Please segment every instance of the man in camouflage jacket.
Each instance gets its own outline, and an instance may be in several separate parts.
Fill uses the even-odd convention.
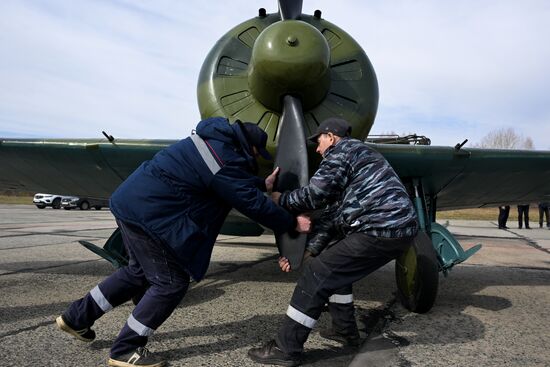
[[[328,301],[333,319],[333,328],[321,335],[352,345],[359,345],[359,335],[353,312],[352,284],[399,256],[411,243],[418,230],[417,216],[405,188],[397,175],[382,155],[359,140],[349,138],[351,127],[344,119],[331,118],[324,121],[310,139],[318,143],[317,152],[323,156],[323,160],[308,185],[294,191],[282,193],[273,193],[274,200],[291,212],[299,213],[323,210],[320,220],[315,225],[314,230],[316,234],[309,242],[307,250],[314,257],[306,263],[295,289],[283,323],[275,339],[261,347],[251,349],[248,356],[260,363],[299,366],[303,345]],[[279,264],[284,271],[291,271],[287,260],[283,258]]]

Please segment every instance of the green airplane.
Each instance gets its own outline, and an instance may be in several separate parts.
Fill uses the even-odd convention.
[[[268,150],[276,156],[275,165],[281,167],[278,190],[292,189],[305,184],[319,161],[312,144],[304,138],[313,133],[320,122],[329,117],[342,117],[351,123],[353,137],[365,140],[375,119],[378,103],[378,84],[374,70],[366,54],[357,42],[342,29],[324,19],[320,10],[311,15],[302,14],[302,1],[279,0],[279,13],[267,14],[264,8],[254,17],[234,27],[216,43],[204,61],[198,80],[197,94],[201,118],[224,116],[230,119],[255,122],[269,134]],[[481,244],[465,251],[447,229],[436,222],[437,210],[492,206],[509,203],[532,202],[550,199],[550,151],[493,150],[464,148],[462,143],[452,147],[393,144],[372,144],[391,164],[407,187],[416,207],[422,229],[414,244],[396,263],[395,271],[399,297],[404,306],[413,312],[424,313],[432,308],[437,294],[439,273],[446,275],[453,266],[465,260],[479,249]],[[108,198],[118,185],[140,164],[177,140],[117,140],[105,133],[105,140],[22,139],[0,139],[0,189],[41,192],[61,192],[79,196]],[[126,258],[119,234],[116,230],[103,248],[81,241],[87,247],[117,266],[125,265]],[[221,233],[254,237],[265,230],[238,213],[232,212],[225,223]],[[284,236],[276,239],[281,252],[288,255],[294,265],[299,266],[306,238]],[[261,177],[273,170],[273,162],[261,161]]]

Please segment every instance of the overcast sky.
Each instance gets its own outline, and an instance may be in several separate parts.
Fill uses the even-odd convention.
[[[214,43],[233,26],[257,15],[258,7],[265,7],[269,13],[277,11],[277,1],[213,0],[191,1],[85,0],[1,0],[0,5],[0,137],[101,137],[101,129],[119,138],[160,138],[177,139],[187,136],[200,119],[195,94],[198,74],[204,58]],[[374,66],[379,81],[380,97],[378,115],[371,133],[397,132],[422,134],[431,138],[434,145],[453,145],[467,138],[473,143],[494,129],[513,127],[519,135],[532,138],[537,149],[550,149],[550,1],[534,0],[394,1],[390,0],[330,1],[304,0],[303,12],[311,15],[316,8],[322,10],[323,18],[343,28],[361,44]]]

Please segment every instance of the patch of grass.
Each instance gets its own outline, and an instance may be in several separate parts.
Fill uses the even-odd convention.
[[[0,195],[0,204],[23,204],[32,205],[33,203],[33,196],[22,196],[4,195]]]
[[[498,219],[499,210],[497,206],[493,208],[477,208],[456,210],[442,211],[437,211],[437,219],[450,219],[473,220],[491,220],[496,222]],[[511,206],[508,221],[517,221],[517,210],[516,206]],[[531,205],[530,210],[530,214],[533,215],[536,213],[538,217],[538,207],[535,205]]]

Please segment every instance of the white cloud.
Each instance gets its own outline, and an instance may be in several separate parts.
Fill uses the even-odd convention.
[[[40,1],[8,1],[0,3],[0,131],[18,136],[97,137],[105,129],[115,136],[134,138],[177,138],[186,136],[199,119],[196,97],[196,82],[202,61],[214,43],[233,26],[256,15],[260,6],[271,12],[277,11],[277,1],[233,1],[230,6],[221,1]],[[538,149],[550,149],[550,49],[546,45],[550,32],[550,3],[543,1],[492,1],[488,0],[452,2],[430,1],[305,1],[303,11],[310,14],[316,9],[323,10],[323,17],[344,29],[362,45],[373,63],[380,84],[380,106],[373,132],[414,132],[431,137],[434,144],[453,144],[467,137],[474,143],[491,130],[502,127],[513,127],[521,134],[532,137]]]

